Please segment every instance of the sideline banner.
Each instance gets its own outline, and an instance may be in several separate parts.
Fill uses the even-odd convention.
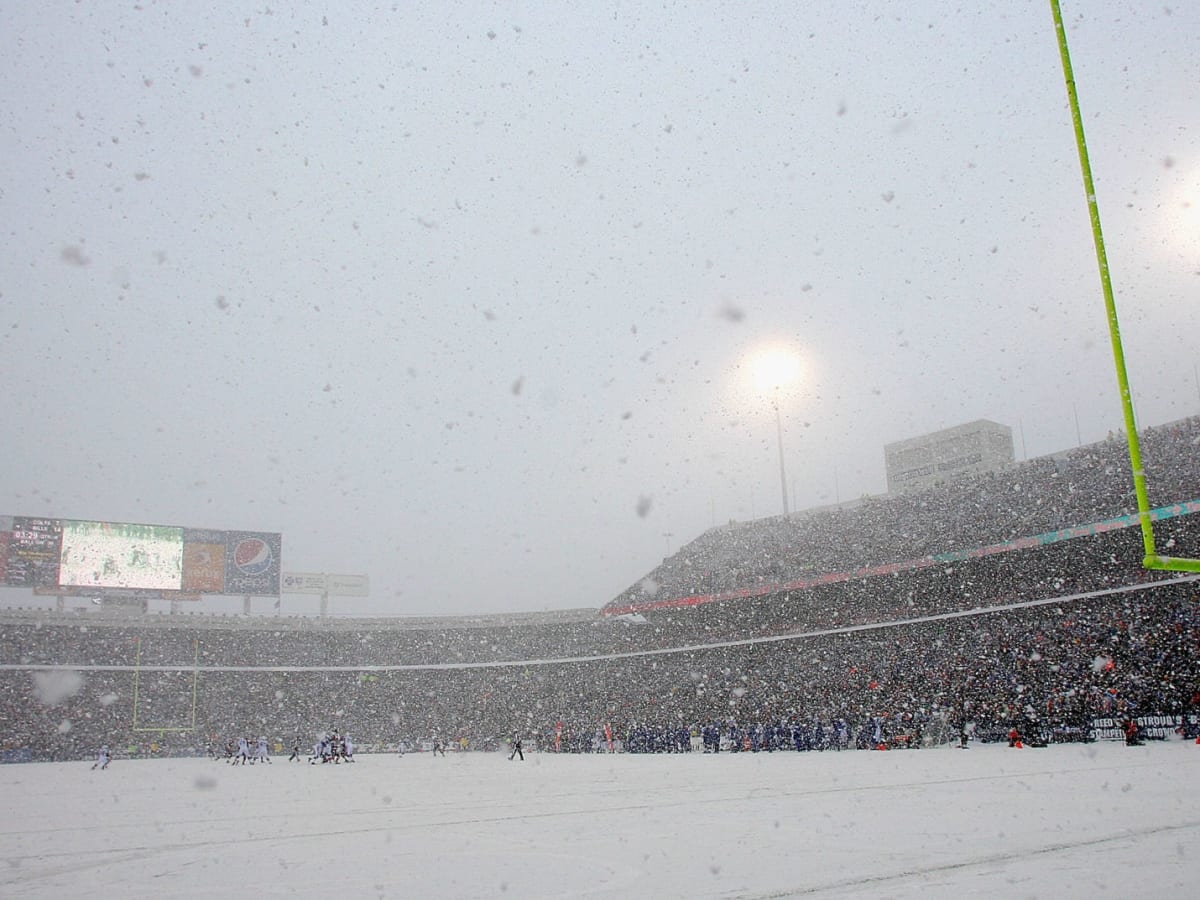
[[[1149,715],[1134,717],[1144,738],[1151,739],[1172,739],[1182,727],[1187,735],[1196,732],[1199,727],[1196,716],[1178,716]],[[1093,719],[1092,724],[1092,733],[1095,740],[1123,741],[1125,736],[1120,719],[1106,717]]]

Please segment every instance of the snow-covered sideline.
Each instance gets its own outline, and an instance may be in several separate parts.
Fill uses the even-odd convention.
[[[374,755],[348,765],[311,765],[275,758],[271,765],[238,767],[206,759],[122,760],[94,772],[89,761],[0,766],[0,896],[30,898],[105,897],[305,898],[604,897],[1092,897],[1192,895],[1200,872],[1200,745],[1174,740],[1135,747],[1106,743],[1017,750],[995,745],[910,751],[638,756],[527,754],[524,763],[491,753]]]

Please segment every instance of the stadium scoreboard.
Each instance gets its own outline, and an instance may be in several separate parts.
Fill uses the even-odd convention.
[[[987,420],[978,420],[921,436],[887,444],[884,448],[888,493],[899,493],[919,489],[967,475],[998,471],[1014,463],[1012,429],[1008,426]]]
[[[196,599],[205,594],[238,594],[256,596],[279,596],[281,576],[281,535],[277,533],[219,531],[171,526],[14,516],[0,518],[0,585],[33,588],[37,593],[78,594],[113,592],[148,592],[172,599]]]

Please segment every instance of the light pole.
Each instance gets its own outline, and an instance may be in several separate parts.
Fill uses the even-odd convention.
[[[782,510],[785,517],[790,514],[789,496],[782,431],[781,395],[785,389],[790,391],[801,378],[799,354],[791,347],[780,342],[758,348],[749,355],[747,369],[757,396],[769,398],[774,411],[776,431]]]
[[[778,386],[776,386],[772,396],[777,428],[777,439],[782,499],[783,513],[785,517],[789,515],[789,506],[787,480],[785,469],[785,461],[782,436],[782,429]]]

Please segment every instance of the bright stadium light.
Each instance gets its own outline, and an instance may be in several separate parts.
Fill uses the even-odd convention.
[[[797,383],[801,374],[799,357],[794,351],[782,346],[772,346],[755,351],[750,357],[748,367],[756,390],[760,395],[777,397],[779,392]]]

